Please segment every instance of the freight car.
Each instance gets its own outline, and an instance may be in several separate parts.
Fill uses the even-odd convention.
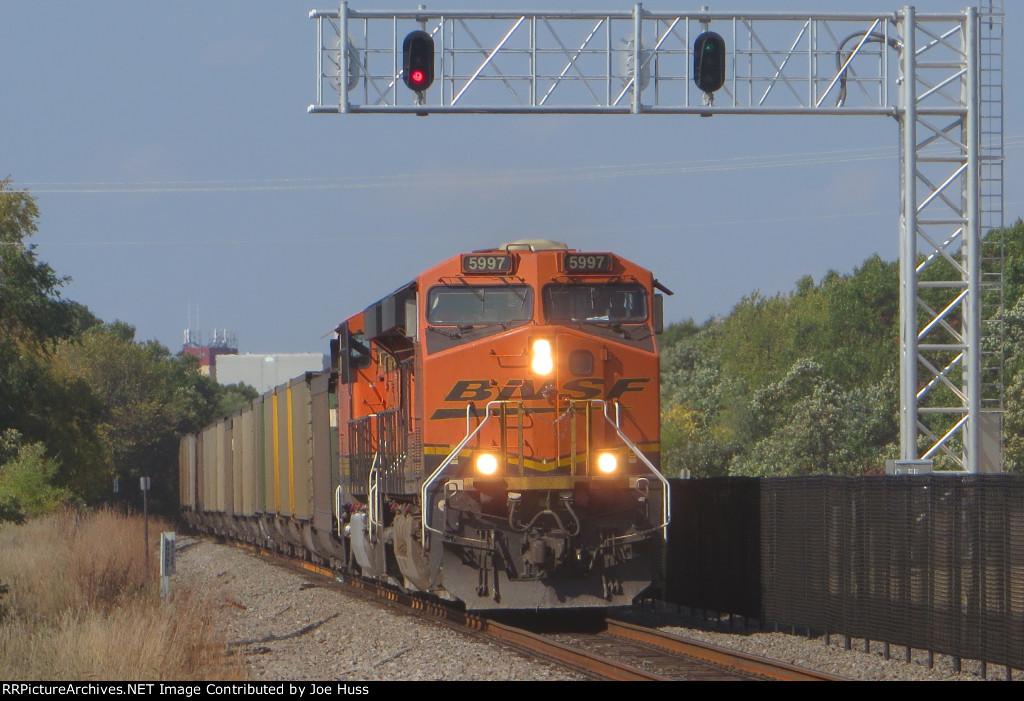
[[[557,242],[530,239],[453,257],[340,323],[331,344],[332,370],[302,376],[255,399],[247,409],[181,441],[181,504],[186,519],[197,528],[296,555],[343,572],[383,579],[402,587],[462,601],[469,610],[606,607],[627,604],[659,578],[669,511],[669,487],[659,470],[659,366],[656,339],[662,324],[660,285],[648,271],[613,253],[574,251]]]

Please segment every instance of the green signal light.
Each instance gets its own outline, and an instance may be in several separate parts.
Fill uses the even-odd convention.
[[[704,93],[712,93],[724,86],[726,75],[726,44],[724,39],[715,32],[707,31],[698,36],[694,44],[694,50],[693,59],[694,63],[693,74],[694,82]]]

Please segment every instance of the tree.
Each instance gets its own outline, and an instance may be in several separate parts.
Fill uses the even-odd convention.
[[[833,276],[823,281],[821,292],[827,312],[814,349],[828,376],[845,386],[873,384],[879,382],[898,366],[899,310],[899,273],[897,264],[883,261],[878,255],[873,255],[849,276]]]
[[[700,328],[692,319],[688,319],[681,322],[673,323],[666,327],[659,340],[659,345],[665,348],[669,348],[674,346],[699,333]]]
[[[18,431],[9,429],[0,434],[0,522],[5,520],[19,522],[52,511],[73,500],[70,491],[52,484],[58,469],[58,462],[46,456],[44,447],[41,443],[24,444]]]
[[[219,387],[220,395],[215,413],[215,417],[226,417],[234,414],[249,406],[251,402],[259,396],[259,392],[253,387],[242,382]]]
[[[53,351],[60,342],[74,337],[83,329],[98,321],[85,307],[62,298],[61,291],[70,279],[58,276],[50,266],[38,259],[34,246],[26,242],[37,230],[38,211],[34,199],[28,193],[11,189],[10,179],[0,180],[0,430],[16,429],[27,445],[41,443],[58,465],[56,480],[59,484],[83,486],[99,462],[101,449],[95,429],[97,415],[102,411],[85,384],[58,376],[53,370]]]
[[[135,328],[122,322],[95,326],[78,339],[61,345],[60,361],[66,374],[86,383],[105,408],[99,428],[104,444],[106,484],[115,476],[121,479],[129,494],[136,495],[140,476],[151,477],[152,490],[149,496],[154,510],[173,515],[177,510],[177,456],[179,440],[183,434],[196,431],[214,418],[224,392],[214,381],[198,372],[194,357],[171,355],[167,348],[154,341],[135,342]],[[142,499],[134,497],[140,508]]]
[[[826,377],[822,365],[808,359],[803,359],[794,364],[785,378],[758,391],[752,400],[750,413],[753,423],[750,435],[756,439],[751,449],[733,459],[729,467],[732,474],[760,476],[810,474],[860,474],[879,471],[896,438],[895,382],[844,391],[836,382]]]
[[[987,239],[1002,238],[1003,254],[1004,259],[1002,272],[1004,285],[1004,294],[1007,308],[1012,308],[1018,300],[1024,297],[1024,221],[1018,219],[1012,227],[991,232],[986,236]]]
[[[1004,340],[1005,366],[1004,371],[1005,399],[1003,458],[1005,469],[1009,472],[1024,473],[1024,298],[1020,298],[1004,313]]]
[[[827,273],[817,286],[809,275],[799,279],[794,292],[767,297],[756,291],[739,302],[727,317],[710,320],[698,329],[684,327],[685,332],[662,336],[662,463],[670,474],[686,469],[696,476],[728,474],[804,474],[814,472],[858,473],[881,469],[882,461],[895,451],[898,318],[898,267],[873,255],[851,274]]]
[[[727,466],[732,457],[742,450],[742,437],[737,428],[744,423],[745,403],[738,398],[746,396],[746,387],[739,379],[724,374],[717,357],[709,348],[716,342],[712,339],[722,331],[718,322],[710,321],[697,333],[684,335],[676,345],[667,347],[662,356],[662,466],[668,475],[676,475],[685,470],[697,478],[727,475]]]
[[[59,276],[46,262],[39,261],[35,251],[36,247],[25,242],[37,232],[38,209],[33,198],[26,192],[11,189],[9,178],[0,181],[0,349],[9,350],[14,343],[45,351],[51,350],[56,342],[70,337],[97,321],[84,306],[62,299],[61,290],[71,278]]]

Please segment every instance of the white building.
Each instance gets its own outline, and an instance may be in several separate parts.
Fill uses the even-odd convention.
[[[258,354],[220,355],[216,357],[216,379],[222,386],[242,382],[252,386],[261,394],[309,371],[321,371],[330,367],[328,356],[316,353],[286,353],[282,354]]]

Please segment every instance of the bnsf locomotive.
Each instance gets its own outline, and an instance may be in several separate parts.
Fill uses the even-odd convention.
[[[658,577],[669,513],[669,488],[659,469],[659,364],[655,336],[661,329],[661,285],[644,269],[614,254],[576,251],[556,242],[529,240],[457,256],[423,272],[414,281],[342,322],[331,345],[333,370],[304,375],[255,399],[249,408],[181,441],[181,499],[185,516],[195,527],[302,557],[330,567],[463,602],[471,610],[601,607],[628,604]]]

